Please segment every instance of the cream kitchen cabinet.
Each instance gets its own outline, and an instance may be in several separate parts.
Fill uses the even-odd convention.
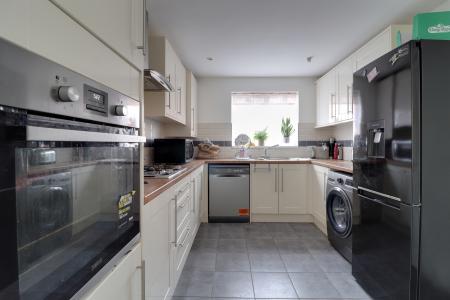
[[[128,253],[123,258],[97,286],[87,295],[82,299],[89,300],[97,300],[101,299],[116,300],[142,300],[142,271],[145,269],[142,267],[141,254],[141,244],[139,243]]]
[[[368,42],[362,47],[341,62],[322,77],[317,80],[316,85],[316,127],[320,127],[333,126],[341,123],[353,121],[353,73],[391,50],[397,46],[397,36],[400,35],[403,43],[411,39],[411,25],[391,25]]]
[[[8,0],[0,2],[0,36],[16,44],[95,80],[135,99],[140,99],[140,72],[109,47],[96,36],[89,32],[52,2],[48,0],[18,0],[12,1]],[[107,12],[113,7],[107,5],[103,10]]]
[[[170,121],[185,125],[186,121],[186,70],[167,39],[163,37],[150,37],[150,54],[149,58],[151,68],[156,70],[163,75],[170,81],[174,88],[174,92],[156,91],[145,91],[145,116],[155,118],[165,122]]]
[[[143,206],[141,219],[142,247],[142,259],[145,263],[145,299],[168,299],[171,295],[173,287],[171,283],[172,274],[172,262],[171,258],[172,254],[173,240],[173,219],[172,214],[173,208],[172,193],[167,191]]]
[[[308,165],[298,164],[253,164],[251,167],[251,214],[265,214],[280,215],[287,214],[291,215],[300,214],[307,214],[307,187],[306,183],[307,177],[307,169]]]
[[[144,62],[148,46],[146,27],[145,21],[146,1],[142,0],[79,0],[75,1],[71,0],[50,0],[85,28],[91,32],[107,45],[116,51],[134,66],[140,70],[146,67]]]
[[[165,124],[167,125],[164,128],[164,135],[169,137],[174,136],[197,137],[198,129],[198,120],[197,97],[197,79],[191,71],[186,71],[186,107],[181,111],[186,112],[185,120],[186,119],[185,125],[176,123]]]
[[[192,181],[193,192],[192,215],[192,231],[194,235],[197,233],[199,226],[201,222],[201,209],[203,190],[204,185],[203,182],[203,167],[201,167],[193,173],[191,181]]]
[[[309,178],[309,210],[314,218],[314,222],[326,235],[326,189],[328,173],[328,168],[323,167],[315,165],[310,165],[308,178]]]
[[[402,44],[410,40],[412,35],[412,29],[410,25],[391,25],[382,32],[376,36],[363,46],[363,47],[356,51],[356,70],[360,69],[381,56],[388,52],[397,47],[397,35],[400,35]]]

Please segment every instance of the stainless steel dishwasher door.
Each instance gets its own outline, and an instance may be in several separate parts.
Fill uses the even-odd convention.
[[[231,165],[209,164],[209,222],[249,222],[250,182],[250,169],[249,165]]]

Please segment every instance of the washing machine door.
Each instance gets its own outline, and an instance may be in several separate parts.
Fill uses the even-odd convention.
[[[328,223],[337,236],[344,238],[348,237],[351,233],[352,229],[352,218],[351,201],[344,191],[340,187],[335,187],[330,190],[327,196],[326,202],[326,206],[327,216]]]

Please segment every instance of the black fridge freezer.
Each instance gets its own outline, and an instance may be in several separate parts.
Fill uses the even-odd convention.
[[[450,159],[446,156],[450,149],[450,41],[424,41],[410,41],[395,49],[354,73],[354,140],[353,153],[354,185],[357,190],[354,199],[353,224],[353,244],[352,271],[355,278],[373,299],[450,299],[450,196],[446,185],[450,183]]]

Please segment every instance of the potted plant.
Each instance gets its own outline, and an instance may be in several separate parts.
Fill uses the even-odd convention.
[[[254,137],[254,139],[258,141],[258,145],[260,146],[264,146],[264,143],[268,136],[267,128],[266,128],[263,130],[255,132]]]
[[[294,127],[289,117],[285,118],[287,119],[283,118],[282,119],[281,132],[284,138],[284,142],[287,143],[289,143],[290,139],[290,137],[295,131]]]

